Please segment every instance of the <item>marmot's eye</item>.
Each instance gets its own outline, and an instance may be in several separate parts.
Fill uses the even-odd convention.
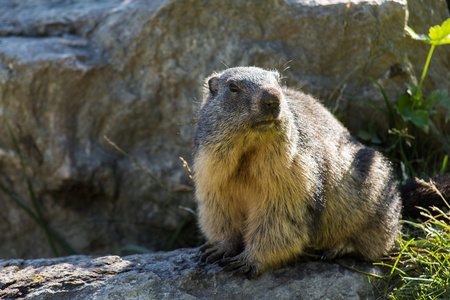
[[[233,83],[232,82],[229,86],[230,91],[234,93],[238,92],[239,89],[237,85]]]

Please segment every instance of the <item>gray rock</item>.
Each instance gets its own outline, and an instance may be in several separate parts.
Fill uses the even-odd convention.
[[[418,32],[425,33],[429,25],[439,24],[449,16],[444,0],[413,1],[408,5],[403,1],[325,1],[230,1],[164,1],[0,0],[0,119],[10,125],[22,151],[42,215],[49,227],[65,240],[79,253],[96,254],[123,253],[123,247],[138,245],[153,249],[165,249],[176,236],[178,227],[184,230],[173,246],[197,245],[194,216],[181,206],[193,210],[192,184],[178,157],[182,156],[189,161],[194,119],[200,100],[203,79],[213,71],[236,65],[257,65],[264,68],[277,68],[283,73],[289,86],[298,87],[321,98],[335,112],[346,112],[343,120],[355,133],[375,112],[342,96],[352,95],[383,105],[380,91],[367,78],[375,78],[383,85],[392,99],[404,90],[404,83],[420,75],[429,47],[405,36],[403,28],[409,19]],[[0,258],[21,258],[47,257],[53,255],[42,228],[3,191],[0,195]],[[0,184],[13,196],[32,208],[19,157],[6,126],[0,126]],[[436,49],[424,87],[426,93],[437,87],[449,90],[448,72],[450,68],[450,51],[444,47]],[[133,157],[166,187],[166,191],[107,143],[104,134]]]
[[[378,280],[348,269],[335,263],[316,261],[297,262],[289,266],[264,273],[258,277],[252,279],[236,278],[229,274],[220,272],[220,267],[215,265],[199,266],[196,261],[195,254],[198,249],[181,249],[172,252],[127,256],[123,257],[111,256],[92,258],[85,256],[73,256],[55,259],[21,260],[0,260],[0,298],[5,299],[174,299],[373,299],[378,293],[374,284],[380,284]],[[365,272],[380,275],[383,271],[369,264],[346,259],[340,263]]]

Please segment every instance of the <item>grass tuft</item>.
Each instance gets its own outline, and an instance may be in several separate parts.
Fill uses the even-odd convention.
[[[388,299],[450,299],[450,290],[449,286],[450,278],[450,212],[443,212],[440,208],[433,207],[431,212],[422,208],[423,212],[420,214],[428,220],[421,222],[403,220],[405,234],[399,237],[397,252],[392,252],[391,256],[384,258],[385,262],[375,264],[389,267],[391,270],[385,277],[387,283],[384,291],[383,298]]]

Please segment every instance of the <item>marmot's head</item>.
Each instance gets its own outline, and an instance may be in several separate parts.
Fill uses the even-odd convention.
[[[227,149],[241,144],[243,148],[273,144],[280,144],[282,140],[287,140],[286,136],[290,130],[289,123],[292,118],[282,89],[280,85],[280,75],[275,71],[268,71],[255,67],[238,67],[228,69],[220,73],[216,73],[206,79],[205,84],[203,101],[201,107],[194,144],[194,153],[200,145],[209,145],[226,153]]]
[[[277,124],[282,113],[283,99],[283,95],[280,83],[280,76],[278,72],[274,71],[268,71],[255,67],[239,67],[227,69],[221,73],[214,74],[206,80],[205,91],[202,107],[207,106],[208,111],[214,110],[216,117],[221,117],[225,118],[232,117],[229,122],[242,128],[246,128],[250,127],[256,130],[267,130],[273,127]]]

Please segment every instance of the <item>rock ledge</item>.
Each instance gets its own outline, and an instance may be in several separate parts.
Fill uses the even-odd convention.
[[[93,258],[86,256],[72,256],[60,258],[28,260],[0,260],[0,299],[209,299],[213,298],[224,299],[372,299],[374,295],[373,279],[369,280],[366,275],[345,268],[336,263],[319,261],[297,262],[290,266],[267,272],[254,279],[235,278],[226,273],[220,273],[220,267],[215,265],[199,266],[196,261],[197,249],[181,249],[171,252],[160,252],[152,254],[125,256],[108,256]],[[341,263],[366,272],[381,274],[381,270],[366,263],[345,259]]]

